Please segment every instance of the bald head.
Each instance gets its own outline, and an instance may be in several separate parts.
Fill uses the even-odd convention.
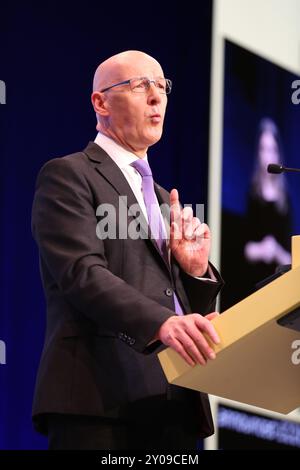
[[[132,51],[126,51],[115,55],[109,58],[100,64],[96,70],[93,82],[93,91],[98,91],[120,81],[128,79],[137,75],[137,71],[141,69],[144,65],[151,66],[151,64],[160,70],[160,75],[163,76],[163,72],[161,67],[157,60],[145,53],[140,51],[130,50]]]

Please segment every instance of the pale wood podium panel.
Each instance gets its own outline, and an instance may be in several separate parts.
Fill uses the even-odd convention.
[[[292,356],[295,350],[292,346],[295,340],[300,340],[300,332],[277,324],[277,320],[300,306],[300,237],[293,237],[292,249],[293,253],[292,269],[261,289],[224,312],[212,321],[221,339],[220,345],[213,347],[217,354],[217,358],[203,366],[198,365],[191,367],[173,350],[169,348],[161,352],[158,356],[167,379],[170,383],[274,411],[286,414],[300,406],[300,365],[295,365],[292,361]]]

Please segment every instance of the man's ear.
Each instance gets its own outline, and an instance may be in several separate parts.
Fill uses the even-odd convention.
[[[91,99],[95,113],[101,116],[108,116],[109,112],[107,108],[107,101],[104,94],[98,91],[92,92]]]

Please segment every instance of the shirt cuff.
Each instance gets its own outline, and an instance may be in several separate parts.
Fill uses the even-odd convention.
[[[216,283],[217,281],[217,280],[210,266],[208,264],[208,268],[204,276],[205,277],[191,276],[194,277],[196,279],[204,281],[211,283]]]

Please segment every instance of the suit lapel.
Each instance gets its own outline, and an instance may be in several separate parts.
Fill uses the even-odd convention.
[[[103,149],[99,147],[96,143],[90,142],[84,152],[90,160],[98,164],[95,167],[96,171],[100,173],[109,183],[115,190],[118,194],[127,197],[127,204],[128,208],[132,205],[138,203],[131,188],[119,167],[115,163]]]
[[[170,200],[169,193],[163,188],[156,183],[154,181],[154,185],[155,191],[162,214],[168,236],[169,236],[170,226]]]
[[[90,160],[96,163],[95,167],[96,171],[104,177],[119,195],[127,197],[127,201],[128,213],[134,217],[136,216],[131,211],[131,207],[135,205],[139,206],[140,210],[139,218],[141,222],[141,231],[145,239],[150,241],[150,242],[164,262],[165,266],[170,270],[169,266],[161,255],[161,254],[154,239],[148,236],[148,225],[146,220],[135,196],[130,186],[119,167],[100,146],[93,142],[90,141],[84,152]],[[163,197],[161,193],[162,188],[155,184],[155,189],[158,195],[158,199],[162,200]]]

